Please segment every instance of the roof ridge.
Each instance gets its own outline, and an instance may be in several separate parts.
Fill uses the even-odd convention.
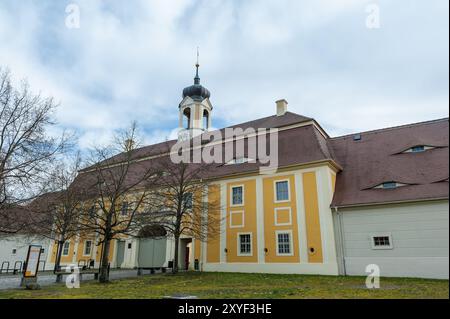
[[[406,124],[389,127],[371,130],[368,131],[356,132],[340,136],[332,137],[331,136],[330,140],[333,140],[345,138],[354,136],[356,134],[369,134],[388,131],[393,130],[404,128],[413,127],[421,125],[437,123],[447,121],[449,120],[449,117],[444,117],[446,118],[442,118],[431,120],[425,121]]]
[[[279,115],[274,114],[269,116],[258,118],[244,122],[227,126],[222,128],[216,129],[218,130],[222,130],[228,128],[239,126],[250,123],[265,120],[270,118],[274,118],[281,117],[287,114],[290,114],[296,116],[302,117],[308,120],[312,120],[314,119],[300,114],[288,111],[287,111],[284,115],[278,116]]]
[[[325,158],[328,158],[333,159],[332,155],[328,146],[327,140],[313,124],[313,133],[315,140],[318,145],[320,151]],[[324,138],[323,139],[324,144],[321,143],[320,137]]]

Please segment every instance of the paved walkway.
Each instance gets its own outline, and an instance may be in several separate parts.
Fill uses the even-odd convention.
[[[19,288],[21,279],[21,275],[0,275],[0,290],[4,289]],[[110,270],[110,280],[125,278],[130,278],[137,277],[137,270],[130,269],[128,270]],[[38,283],[42,286],[46,286],[50,285],[55,284],[56,276],[52,273],[47,273],[39,274],[38,279]],[[85,281],[94,280],[94,274],[83,274],[82,279],[83,283]],[[63,279],[65,280],[66,275]]]

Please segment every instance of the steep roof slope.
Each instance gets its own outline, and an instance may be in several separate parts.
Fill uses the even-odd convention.
[[[355,141],[352,136],[339,137],[328,140],[328,144],[336,160],[344,169],[337,175],[335,195],[331,206],[346,206],[441,198],[448,198],[449,192],[448,180],[449,176],[449,127],[448,118],[438,120],[361,133],[361,140]],[[392,181],[408,185],[392,189],[372,189],[382,183]],[[419,145],[431,146],[436,148],[419,153],[402,153],[406,150]]]
[[[308,122],[314,119],[290,112],[286,112],[284,115],[280,116],[275,115],[254,120],[223,128],[218,130],[222,135],[222,137],[225,137],[225,129],[235,129],[239,128],[245,131],[247,129],[252,128],[256,130],[260,128],[270,129],[271,128],[278,128],[296,124]],[[154,156],[168,152],[172,146],[176,144],[177,140],[169,140],[167,141],[143,147],[133,150],[131,157],[134,160]],[[101,165],[106,165],[119,162],[126,159],[122,152],[102,162]],[[81,170],[83,171],[92,169],[92,166]]]
[[[239,124],[228,128],[240,128],[243,130],[250,128],[258,129],[259,128],[280,128],[298,124],[304,124],[291,128],[278,131],[278,146],[277,151],[278,167],[281,167],[332,159],[326,142],[326,138],[313,123],[315,123],[313,119],[289,112],[281,116],[271,116]],[[166,154],[177,141],[174,140],[148,146],[134,150],[132,156],[133,160],[139,160],[131,165],[129,173],[131,177],[138,176],[140,172],[147,170],[160,160],[154,155]],[[225,147],[232,143],[234,152],[236,151],[236,141],[219,144],[222,154],[222,163],[217,163],[215,169],[210,171],[208,178],[217,178],[231,175],[257,172],[261,166],[267,166],[267,163],[261,164],[261,158],[257,158],[257,163],[247,163],[231,165],[226,165],[225,156]],[[73,185],[81,188],[86,187],[90,184],[95,184],[95,173],[91,167],[82,170]],[[124,154],[118,154],[100,164],[106,165],[120,162],[121,158],[125,158]],[[249,156],[248,147],[248,139],[244,139],[244,148],[245,152],[244,156]],[[267,151],[270,151],[270,144],[267,138]],[[220,130],[224,139],[223,132],[226,128]],[[208,148],[207,144],[203,147]]]

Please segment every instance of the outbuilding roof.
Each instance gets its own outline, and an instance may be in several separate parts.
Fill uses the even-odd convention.
[[[337,207],[386,203],[429,199],[448,198],[449,192],[449,125],[448,118],[361,133],[357,139],[352,135],[333,138],[328,140],[328,146],[333,153],[336,161],[342,166],[342,171],[337,174],[335,194],[331,205]],[[395,182],[403,186],[392,189],[373,188],[385,182]],[[432,146],[423,152],[404,152],[416,146]]]

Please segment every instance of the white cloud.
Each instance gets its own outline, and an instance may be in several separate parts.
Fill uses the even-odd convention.
[[[213,123],[222,125],[232,124],[274,114],[274,101],[279,98],[289,99],[289,110],[317,118],[331,134],[335,134],[448,116],[448,2],[411,0],[406,4],[379,0],[382,17],[382,28],[372,32],[364,27],[366,0],[288,0],[208,1],[194,0],[154,1],[138,0],[130,4],[115,0],[106,2],[87,0],[73,1],[80,6],[81,29],[67,29],[64,25],[66,2],[10,1],[0,3],[0,64],[9,66],[16,78],[27,77],[33,89],[55,97],[61,104],[57,116],[61,127],[77,128],[80,132],[80,147],[87,147],[94,142],[107,142],[115,129],[124,127],[136,119],[144,129],[147,144],[175,137],[174,130],[178,123],[178,105],[182,88],[192,83],[196,47],[201,46],[201,81],[212,91]]]

